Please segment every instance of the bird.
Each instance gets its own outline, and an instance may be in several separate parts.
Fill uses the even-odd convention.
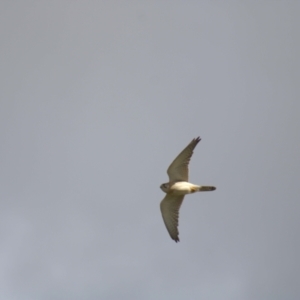
[[[167,173],[169,178],[169,182],[161,184],[160,187],[161,189],[166,195],[160,204],[160,208],[163,220],[168,232],[170,236],[176,243],[180,241],[179,238],[178,224],[179,216],[179,210],[184,199],[185,195],[197,192],[210,191],[216,190],[216,186],[202,186],[193,184],[189,182],[189,170],[188,166],[194,150],[198,143],[200,142],[201,138],[197,137],[192,140],[182,151],[174,160],[168,168]]]

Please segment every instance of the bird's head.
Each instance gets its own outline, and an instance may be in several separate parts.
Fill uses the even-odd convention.
[[[160,185],[161,190],[166,193],[167,193],[169,188],[169,184],[168,183],[164,183]]]

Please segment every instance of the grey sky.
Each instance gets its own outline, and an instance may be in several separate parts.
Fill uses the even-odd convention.
[[[10,300],[69,299],[117,299],[296,300],[300,298],[299,185],[300,172],[299,31],[299,1],[1,1],[0,8],[1,55],[0,122],[1,145],[0,150],[0,299]],[[167,180],[166,169],[174,158],[190,141],[199,134],[202,138],[191,161],[190,176],[192,182],[218,186],[214,193],[200,193],[186,197],[180,213],[180,244],[171,240],[160,216],[159,204],[164,195],[158,186]]]

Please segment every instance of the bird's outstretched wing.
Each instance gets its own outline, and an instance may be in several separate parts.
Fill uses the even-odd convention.
[[[188,173],[189,173],[188,169],[188,165],[192,155],[194,149],[201,139],[199,138],[201,137],[196,137],[198,138],[193,139],[190,143],[174,160],[169,167],[167,171],[167,173],[169,177],[169,181],[188,181]]]
[[[179,233],[178,228],[179,210],[184,198],[184,195],[180,196],[175,196],[168,194],[167,194],[160,204],[160,207],[163,219],[166,227],[171,237],[175,242],[179,242]]]

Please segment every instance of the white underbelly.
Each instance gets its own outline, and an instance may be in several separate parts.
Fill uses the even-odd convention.
[[[176,182],[176,183],[172,185],[170,189],[172,193],[172,194],[179,195],[183,195],[192,193],[198,190],[198,186],[190,183],[188,182]]]

